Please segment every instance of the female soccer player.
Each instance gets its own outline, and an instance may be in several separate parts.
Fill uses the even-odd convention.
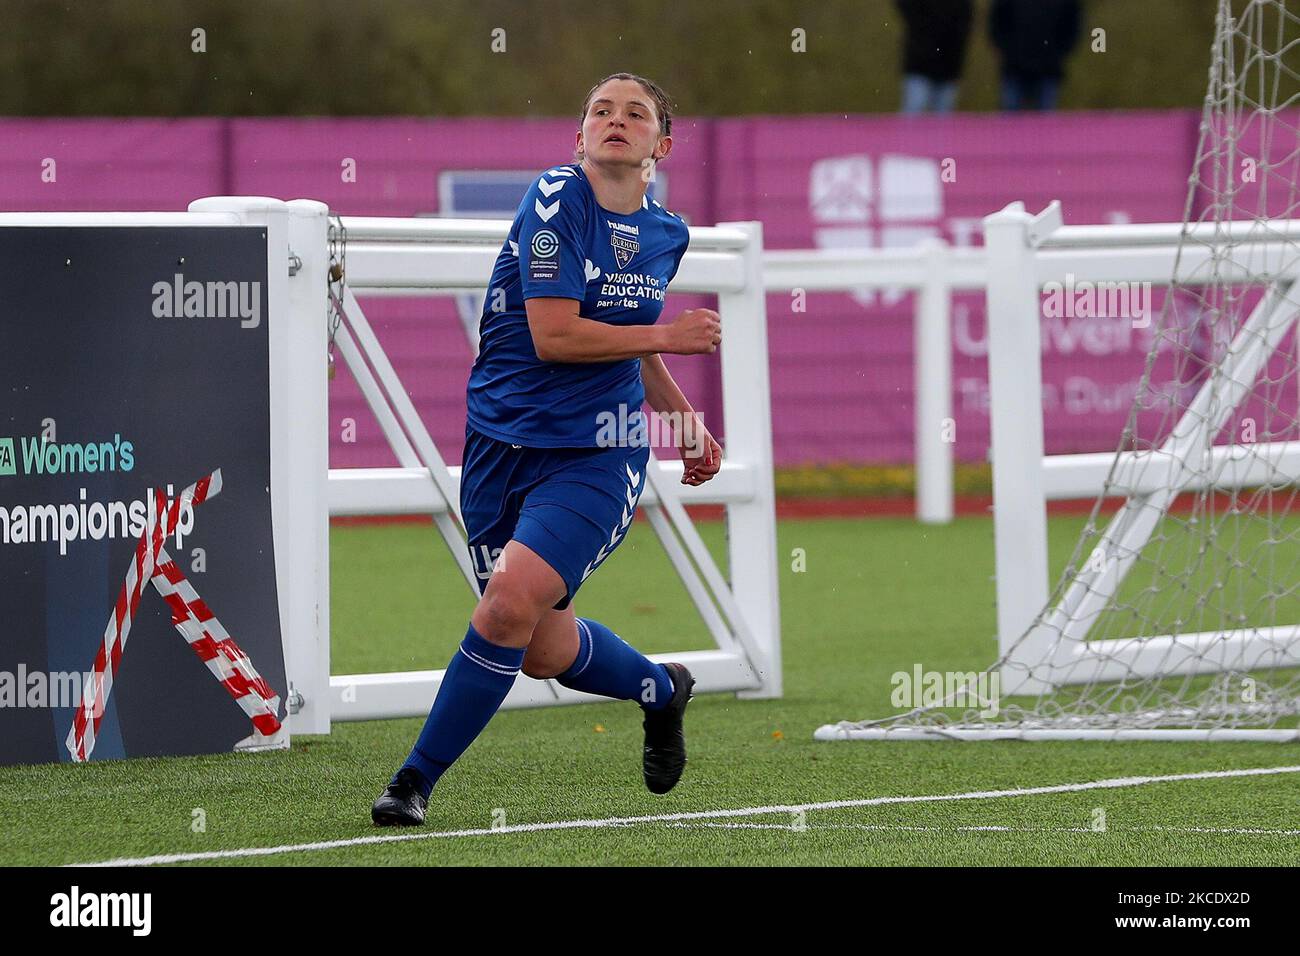
[[[661,88],[643,78],[620,72],[604,79],[587,94],[576,139],[576,163],[549,169],[534,182],[523,199],[496,264],[480,324],[480,350],[468,381],[468,415],[460,500],[481,595],[413,750],[371,809],[376,825],[422,824],[432,787],[494,715],[520,672],[592,694],[638,701],[644,712],[643,774],[650,791],[664,794],[677,783],[687,762],[682,718],[695,681],[683,664],[654,664],[598,621],[576,617],[571,601],[582,583],[624,539],[645,483],[650,456],[641,404],[688,424],[674,435],[684,463],[683,484],[700,485],[719,471],[722,452],[673,380],[659,354],[714,353],[722,336],[716,311],[689,309],[662,327],[655,324],[689,241],[686,223],[646,196],[650,170],[671,152],[671,108]]]

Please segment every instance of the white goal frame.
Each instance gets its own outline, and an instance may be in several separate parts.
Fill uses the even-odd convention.
[[[1300,441],[1215,446],[1197,475],[1185,460],[1187,449],[1203,445],[1207,428],[1216,435],[1297,319],[1295,314],[1278,320],[1273,293],[1264,297],[1237,334],[1229,359],[1217,365],[1160,450],[1045,456],[1041,354],[1041,288],[1072,273],[1076,282],[1145,282],[1166,286],[1176,274],[1179,285],[1253,278],[1268,270],[1289,289],[1300,273],[1295,257],[1280,256],[1285,244],[1300,239],[1300,220],[1276,221],[1262,236],[1252,222],[1184,226],[1180,223],[1064,226],[1059,201],[1033,216],[1015,201],[984,219],[997,617],[999,676],[1003,696],[1046,694],[1065,684],[1220,672],[1230,665],[1236,669],[1300,667],[1300,624],[1190,634],[1137,636],[1089,645],[1088,634],[1167,507],[1178,494],[1208,487],[1227,489],[1296,482],[1300,476]],[[1078,740],[1297,740],[1296,729],[1198,728],[1139,729],[955,728],[931,726],[845,726],[828,723],[814,733],[819,740]],[[1103,561],[1082,563],[1053,607],[1047,541],[1047,501],[1095,498],[1104,493],[1126,499],[1099,540]],[[1215,259],[1211,240],[1235,242],[1234,258],[1262,264],[1249,272],[1231,261],[1218,261],[1209,273],[1198,268]],[[1213,390],[1229,395],[1214,422],[1205,416]],[[1039,676],[1045,670],[1060,678],[1057,685]]]
[[[989,354],[999,657],[1009,658],[1000,675],[1004,694],[1038,694],[1054,688],[1027,671],[1047,664],[1069,682],[1101,682],[1126,676],[1150,677],[1219,672],[1226,660],[1240,668],[1300,666],[1295,644],[1300,623],[1272,628],[1139,637],[1106,641],[1104,651],[1088,646],[1088,631],[1124,578],[1164,510],[1179,493],[1203,488],[1184,458],[1187,450],[1204,443],[1206,430],[1217,433],[1296,320],[1275,320],[1272,295],[1265,296],[1236,338],[1250,344],[1214,370],[1161,449],[1153,451],[1045,456],[1043,452],[1040,288],[1073,273],[1077,281],[1170,281],[1181,244],[1180,284],[1195,284],[1199,276],[1220,281],[1253,276],[1224,260],[1210,273],[1197,268],[1212,258],[1213,223],[1189,228],[1193,239],[1202,232],[1206,243],[1182,242],[1183,224],[1062,226],[1059,202],[1033,217],[1017,201],[985,219],[988,278]],[[1105,560],[1081,567],[1050,614],[1038,617],[1049,602],[1046,501],[1100,496],[1109,474],[1111,494],[1127,499],[1098,542]],[[1215,488],[1228,489],[1295,480],[1300,474],[1300,441],[1216,446],[1209,469]],[[1300,238],[1300,221],[1278,221],[1262,239],[1249,221],[1235,227],[1248,242],[1238,247],[1234,258],[1267,264],[1285,242]],[[1214,392],[1229,395],[1216,422],[1206,422],[1205,411]]]

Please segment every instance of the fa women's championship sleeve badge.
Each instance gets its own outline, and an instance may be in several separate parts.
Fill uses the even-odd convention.
[[[533,235],[530,245],[531,256],[530,269],[531,278],[535,281],[547,281],[557,279],[559,275],[559,241],[557,235],[549,229],[541,229]]]

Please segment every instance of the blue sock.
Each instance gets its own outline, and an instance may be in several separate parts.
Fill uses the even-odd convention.
[[[579,650],[576,659],[566,671],[555,678],[561,685],[583,692],[619,699],[637,700],[644,709],[655,710],[668,706],[673,694],[673,685],[667,668],[651,661],[598,621],[579,617],[577,621],[579,640]]]
[[[483,730],[508,693],[523,662],[526,649],[505,647],[488,642],[471,624],[464,639],[449,665],[429,714],[414,747],[403,766],[413,768],[424,778],[423,796],[427,799],[434,785],[442,774]]]

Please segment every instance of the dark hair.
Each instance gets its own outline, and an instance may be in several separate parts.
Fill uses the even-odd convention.
[[[587,112],[596,92],[606,83],[612,80],[629,80],[638,83],[653,101],[654,107],[659,119],[660,136],[671,136],[672,116],[672,104],[666,92],[654,82],[644,77],[624,72],[619,72],[607,76],[594,85],[585,97],[579,119],[580,125],[585,121]],[[580,161],[583,157],[583,153],[579,151],[574,154]]]

